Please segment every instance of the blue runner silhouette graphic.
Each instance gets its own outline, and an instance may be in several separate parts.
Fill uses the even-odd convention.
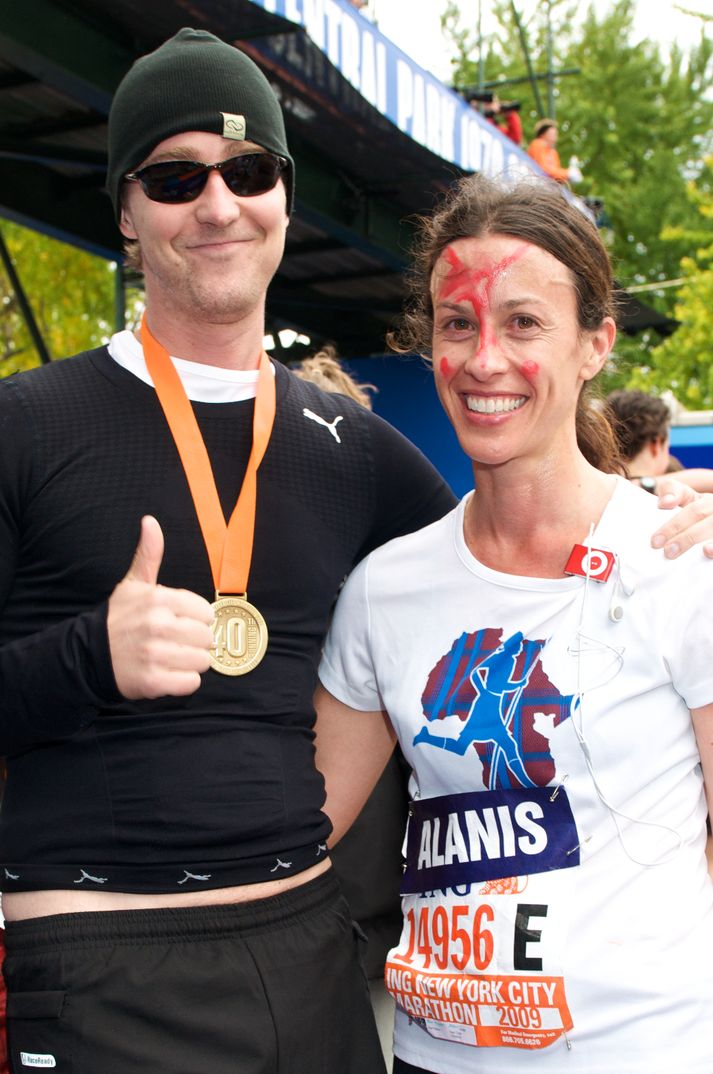
[[[431,727],[425,726],[414,736],[413,745],[430,745],[464,757],[472,745],[483,763],[483,778],[486,789],[540,786],[546,786],[554,774],[554,761],[549,751],[547,740],[541,732],[543,721],[537,726],[535,717],[544,714],[553,728],[570,716],[572,695],[561,696],[542,670],[539,656],[546,640],[529,640],[517,631],[503,641],[501,628],[491,628],[460,636],[430,673],[422,698],[423,712]],[[431,730],[435,722],[456,714],[464,723],[463,730],[453,738]]]

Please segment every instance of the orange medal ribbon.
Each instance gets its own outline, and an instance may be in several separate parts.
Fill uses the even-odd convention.
[[[229,675],[245,674],[260,662],[267,647],[267,627],[260,612],[246,600],[247,585],[252,557],[256,510],[257,472],[268,445],[276,412],[275,382],[266,352],[261,352],[254,412],[252,446],[238,500],[227,524],[222,510],[208,453],[190,401],[167,351],[151,334],[144,314],[141,327],[141,338],[146,364],[179,454],[195,507],[208,555],[216,594],[211,663],[216,670]]]

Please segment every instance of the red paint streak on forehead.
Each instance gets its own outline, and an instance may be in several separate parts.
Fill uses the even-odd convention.
[[[457,302],[469,302],[477,314],[489,309],[491,292],[499,279],[510,267],[524,255],[528,246],[523,245],[496,264],[483,268],[470,268],[465,266],[451,246],[445,249],[442,256],[449,266],[450,270],[440,284],[439,295],[441,299],[452,299]]]

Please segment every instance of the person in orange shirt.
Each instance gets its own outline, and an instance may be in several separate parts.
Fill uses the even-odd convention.
[[[580,182],[582,177],[574,157],[570,162],[569,167],[565,168],[561,166],[559,155],[556,148],[558,137],[558,127],[554,120],[547,118],[543,118],[535,125],[535,137],[528,147],[528,153],[548,176],[561,183]]]

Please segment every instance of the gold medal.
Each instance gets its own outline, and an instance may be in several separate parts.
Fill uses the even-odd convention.
[[[212,606],[215,618],[212,625],[213,637],[210,655],[211,667],[219,673],[230,676],[246,674],[255,668],[261,661],[267,648],[268,636],[267,626],[263,617],[256,607],[240,595],[222,596],[216,593],[216,599]]]

